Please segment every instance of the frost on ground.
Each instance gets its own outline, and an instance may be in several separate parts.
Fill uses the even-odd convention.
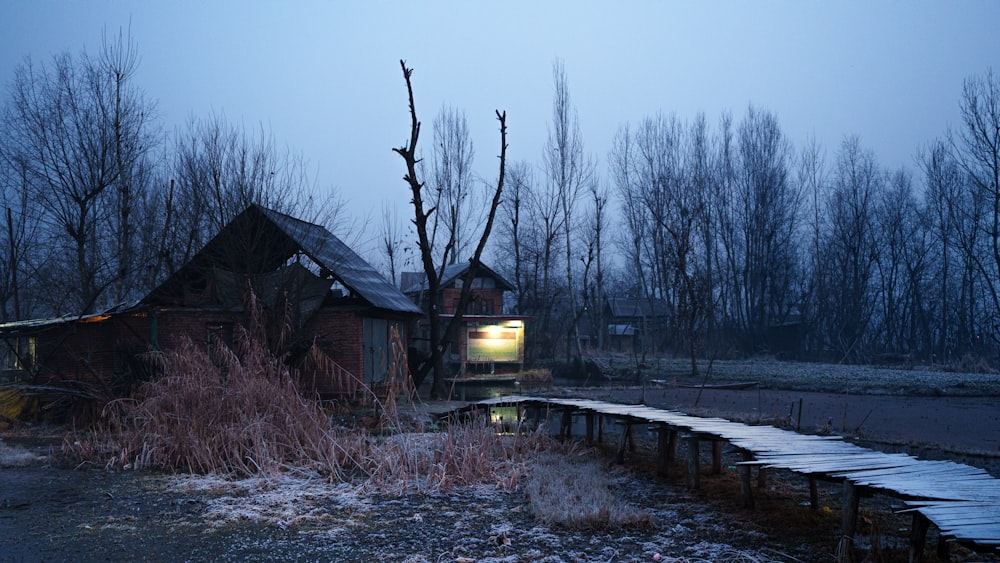
[[[16,445],[11,446],[6,444],[0,439],[0,467],[24,467],[39,463],[45,460],[45,456],[42,456],[23,447]]]
[[[713,362],[702,361],[698,363],[702,373],[710,369],[713,382],[757,382],[764,388],[776,389],[901,395],[1000,396],[1000,372],[975,373],[942,370],[929,366],[899,366],[891,369],[883,366],[776,361],[765,357],[744,360],[717,360]],[[690,374],[690,360],[656,358],[644,373],[648,378],[682,378]]]
[[[275,478],[231,480],[213,476],[180,476],[169,478],[166,486],[175,494],[197,497],[205,534],[240,535],[245,529],[280,531],[276,534],[259,534],[230,545],[223,558],[265,553],[327,560],[442,561],[519,562],[540,561],[789,561],[779,554],[797,550],[762,550],[768,541],[670,486],[617,468],[608,476],[623,502],[649,514],[654,525],[644,528],[572,529],[538,522],[521,488],[506,492],[493,486],[470,486],[437,493],[369,494],[362,486],[330,483],[319,477],[288,475]],[[794,557],[809,561],[800,551]]]

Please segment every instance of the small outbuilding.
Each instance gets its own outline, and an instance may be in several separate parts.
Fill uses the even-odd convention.
[[[236,217],[188,262],[138,302],[93,315],[0,324],[6,379],[53,388],[91,398],[111,397],[125,393],[137,382],[156,375],[155,353],[176,348],[184,337],[209,347],[219,343],[232,346],[237,329],[248,326],[251,313],[264,316],[263,328],[272,351],[296,370],[305,391],[324,397],[355,397],[363,387],[376,387],[390,375],[406,374],[406,351],[409,326],[421,313],[415,304],[326,228],[253,204]]]
[[[450,377],[511,374],[521,371],[524,365],[524,329],[529,317],[504,314],[504,294],[515,289],[512,284],[486,265],[480,263],[472,280],[471,298],[465,312],[457,319],[460,324],[445,360]],[[456,317],[459,299],[471,265],[467,262],[446,266],[441,279],[439,296],[429,296],[425,277],[422,273],[406,272],[401,279],[404,293],[425,310],[428,299],[436,299],[440,318],[446,324]],[[418,325],[413,344],[417,350],[429,353],[429,329],[425,318]]]

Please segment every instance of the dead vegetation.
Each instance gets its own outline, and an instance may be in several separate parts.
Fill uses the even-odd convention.
[[[251,316],[251,328],[238,331],[233,351],[220,344],[209,351],[187,339],[177,349],[151,356],[159,363],[163,375],[140,386],[134,397],[117,400],[104,407],[103,421],[96,431],[75,433],[65,441],[64,451],[85,463],[119,469],[150,469],[183,473],[270,477],[286,472],[320,475],[334,482],[363,482],[365,487],[378,492],[437,491],[484,483],[508,490],[517,487],[531,457],[553,443],[545,431],[520,428],[502,435],[485,421],[453,425],[442,431],[428,432],[401,419],[396,398],[411,399],[413,390],[405,373],[406,358],[401,346],[393,346],[389,374],[378,391],[366,388],[370,415],[359,416],[357,412],[334,418],[314,399],[303,397],[293,374],[282,359],[271,352],[259,323],[260,311]]]
[[[594,529],[623,528],[648,529],[654,527],[653,516],[648,512],[627,504],[616,491],[600,462],[591,455],[562,455],[547,452],[536,457],[531,475],[524,488],[532,512],[538,522],[574,529]]]

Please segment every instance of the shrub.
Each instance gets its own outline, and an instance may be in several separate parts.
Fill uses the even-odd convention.
[[[247,475],[271,475],[288,466],[329,470],[339,467],[339,458],[328,433],[329,424],[318,404],[301,396],[291,375],[280,360],[272,355],[261,341],[244,331],[237,337],[238,353],[221,346],[211,354],[188,339],[183,340],[178,348],[162,355],[164,375],[140,386],[135,397],[111,402],[105,410],[107,430],[116,440],[116,449],[107,465],[129,468],[156,468],[171,471]],[[77,454],[84,453],[82,442],[77,441]]]
[[[579,456],[561,455],[547,452],[538,456],[532,466],[525,490],[532,511],[536,519],[548,525],[558,525],[573,529],[599,529],[627,527],[645,529],[653,526],[652,515],[631,506],[615,494],[615,490],[606,472],[597,461]]]

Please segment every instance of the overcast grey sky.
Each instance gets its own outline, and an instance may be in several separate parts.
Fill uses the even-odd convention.
[[[551,109],[553,60],[562,58],[587,151],[599,159],[602,172],[611,140],[619,126],[664,111],[688,121],[702,110],[713,127],[724,110],[741,119],[749,103],[776,112],[784,131],[797,147],[812,134],[824,145],[830,163],[844,135],[857,134],[887,168],[911,167],[916,150],[957,123],[962,79],[991,67],[1000,72],[1000,1],[769,2],[482,2],[176,1],[164,2],[9,0],[0,3],[0,81],[9,85],[15,67],[29,55],[38,62],[62,51],[98,53],[103,28],[112,33],[130,26],[142,58],[138,84],[159,106],[161,122],[168,130],[183,125],[190,115],[205,117],[216,111],[252,130],[262,122],[278,141],[305,156],[323,189],[334,185],[348,200],[351,215],[377,217],[383,201],[394,202],[405,218],[409,201],[402,159],[390,150],[408,138],[406,92],[398,62],[401,57],[413,68],[417,110],[425,126],[422,146],[429,151],[431,121],[444,103],[466,111],[477,154],[477,172],[488,179],[495,176],[499,144],[494,109],[508,111],[510,158],[539,163]]]

